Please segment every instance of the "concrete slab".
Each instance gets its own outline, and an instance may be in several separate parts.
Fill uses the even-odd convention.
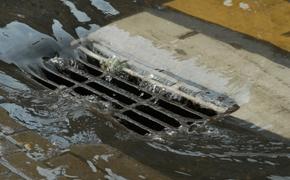
[[[11,137],[18,145],[19,146],[23,147],[27,152],[26,155],[35,160],[42,160],[47,159],[50,157],[59,153],[58,151],[58,147],[52,144],[46,139],[36,133],[32,131],[24,131],[26,132],[21,132],[11,136]]]
[[[0,127],[1,131],[5,134],[13,134],[13,133],[22,131],[26,130],[26,128],[17,123],[12,119],[9,116],[8,112],[1,108],[0,109],[0,118],[1,116],[0,123]]]
[[[118,150],[110,146],[103,144],[98,145],[75,145],[71,147],[71,152],[75,155],[84,159],[89,163],[96,166],[96,168],[105,170],[107,173],[111,171],[117,174],[122,177],[129,179],[156,179],[169,180],[170,178],[163,175],[158,171],[151,168],[141,163],[130,157]]]
[[[108,145],[103,144],[95,145],[86,144],[78,145],[74,145],[64,151],[60,152],[58,147],[52,144],[46,139],[32,131],[15,131],[18,129],[25,129],[13,119],[11,119],[6,111],[0,108],[0,117],[5,120],[0,120],[0,179],[123,179],[127,178],[132,179],[170,179],[159,172],[127,156],[118,150]],[[3,134],[3,126],[10,128],[13,133]],[[123,176],[121,177],[114,173],[116,173]],[[100,159],[95,159],[95,157],[100,157]],[[112,157],[108,154],[115,155]]]
[[[200,33],[194,32],[192,30],[156,16],[148,12],[144,12],[119,21],[102,28],[88,36],[89,40],[97,42],[103,46],[108,48],[118,55],[139,63],[151,68],[164,70],[173,73],[175,77],[184,80],[193,82],[218,92],[226,94],[236,100],[241,107],[233,116],[249,121],[262,129],[266,129],[284,137],[290,138],[290,133],[288,129],[290,125],[289,119],[290,115],[290,69],[282,65],[277,64],[266,58],[258,54],[252,53],[242,49],[235,49],[230,45],[217,40]]]
[[[31,159],[23,152],[17,152],[19,153],[15,153],[8,156],[5,160],[8,164],[8,166],[10,169],[16,171],[13,173],[17,173],[17,174],[22,176],[22,179],[41,179],[44,177],[38,173],[37,167],[45,168],[44,164],[42,162],[38,162]]]
[[[285,50],[290,51],[290,40],[289,36],[290,30],[290,20],[289,16],[290,10],[290,3],[286,0],[254,0],[256,1],[248,0],[209,0],[205,1],[195,0],[175,0],[167,3],[167,6],[192,16],[200,18],[207,21],[221,25],[226,27],[252,36],[258,39],[267,41]]]
[[[101,170],[97,169],[91,169],[89,165],[89,164],[86,163],[82,161],[76,157],[70,154],[65,154],[52,159],[51,159],[46,163],[56,168],[62,167],[65,171],[65,173],[61,174],[68,178],[77,179],[104,179],[105,175]]]

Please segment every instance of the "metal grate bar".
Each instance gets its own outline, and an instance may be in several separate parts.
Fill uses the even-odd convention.
[[[164,108],[148,103],[150,106],[152,108],[157,111],[163,112],[164,113],[170,115],[170,117],[174,118],[174,119],[178,120],[178,122],[186,127],[187,127],[187,126],[186,122],[191,121],[197,120],[198,119],[193,119],[184,117],[179,115],[179,114],[174,113]],[[201,120],[200,118],[199,120]]]
[[[42,67],[44,68],[50,73],[60,77],[75,84],[76,86],[81,87],[88,90],[92,92],[92,93],[105,98],[121,106],[126,106],[125,104],[121,103],[118,101],[105,94],[98,92],[97,90],[90,87],[86,85],[82,84],[70,79],[63,75],[59,73],[57,73],[49,69],[45,66]]]
[[[103,73],[103,69],[102,71],[101,69],[97,67],[92,65],[92,64],[86,62],[78,58],[77,57],[76,61],[82,64],[88,68],[89,68],[95,72],[99,72],[95,74],[93,73],[89,73],[95,76],[96,77],[101,76],[99,75],[103,75],[104,71]]]
[[[201,117],[196,119],[205,119],[209,118],[207,115],[203,114],[202,113],[192,109],[190,109],[183,105],[175,103],[176,102],[170,102],[164,98],[159,97],[159,99],[165,102],[167,102],[167,103],[177,107],[192,114],[196,114],[194,115]]]
[[[165,129],[166,128],[162,125],[156,122],[152,119],[142,115],[140,112],[136,112],[135,110],[128,110],[123,113],[123,115],[127,115],[126,116],[140,124],[141,124],[155,131],[161,131]]]
[[[175,128],[177,128],[173,126],[168,123],[165,123],[165,122],[158,119],[150,115],[139,110],[133,110],[134,112],[148,119],[152,120],[152,121],[157,123],[164,127],[170,129]],[[178,128],[180,126],[179,124]]]
[[[29,73],[34,80],[35,80],[44,86],[49,88],[50,89],[54,90],[58,88],[59,86],[59,85],[49,80],[45,79],[31,71]]]
[[[171,127],[176,128],[180,127],[182,125],[180,124],[185,125],[185,123],[179,121],[173,117],[171,117],[162,112],[157,110],[152,107],[151,107],[148,105],[139,105],[141,106],[136,106],[136,108],[137,110],[147,114],[150,116],[154,117],[156,121],[160,121],[162,124],[163,122],[170,125]]]
[[[130,122],[130,123],[135,125],[145,130],[150,133],[156,132],[158,132],[154,130],[147,127],[140,123],[135,121],[127,116],[123,115],[124,114],[120,114],[117,116],[114,117],[117,118],[119,120],[124,120]]]
[[[194,123],[205,122],[213,118],[222,117],[224,114],[220,110],[227,108],[223,106],[219,107],[215,104],[207,106],[211,102],[201,102],[203,97],[193,96],[189,93],[185,92],[179,90],[180,84],[175,85],[164,83],[156,78],[156,80],[148,76],[147,70],[141,73],[133,68],[124,68],[117,74],[105,71],[101,69],[101,62],[111,59],[102,55],[102,53],[97,54],[81,46],[80,49],[86,55],[86,59],[82,58],[77,58],[75,66],[59,67],[54,67],[54,65],[48,62],[43,64],[41,69],[45,77],[31,73],[32,78],[48,88],[53,89],[59,88],[61,85],[65,85],[72,94],[84,96],[89,95],[96,95],[99,99],[112,103],[114,110],[113,115],[118,122],[127,128],[141,135],[149,135],[164,132],[167,130],[187,130],[191,128]],[[151,86],[157,86],[156,91],[151,91]],[[163,74],[161,77],[168,80]],[[170,97],[178,97],[173,99]]]
[[[75,71],[73,72],[79,75],[79,76],[83,76],[83,77],[88,79],[87,83],[94,82],[100,84],[105,84],[106,87],[113,91],[117,91],[119,93],[117,94],[122,94],[124,96],[129,96],[127,95],[134,96],[136,97],[134,98],[138,100],[136,101],[142,101],[143,99],[138,96],[137,95],[124,90],[124,89],[119,87],[115,87],[113,83],[107,81],[100,77],[94,77],[87,73],[83,72],[83,74],[81,74],[76,71],[73,70],[75,70],[74,68],[70,68],[70,71]],[[149,94],[144,91],[142,91],[140,90],[141,93],[147,94]],[[112,77],[116,79],[118,78],[114,77]],[[145,96],[147,97],[150,95]],[[128,86],[130,86],[129,84]],[[150,96],[151,98],[151,95]]]
[[[69,79],[62,75],[58,74],[57,74],[51,70],[46,67],[47,66],[42,66],[41,69],[43,73],[45,73],[46,76],[51,82],[53,78],[56,83],[56,84],[63,85],[69,87],[71,87],[75,85],[76,84],[78,84],[78,82],[75,82],[74,84],[73,80]]]
[[[184,109],[184,108],[181,107],[167,101],[160,99],[158,99],[156,104],[157,104],[163,108],[174,113],[186,118],[198,119],[202,119],[203,118],[195,114],[194,113]]]
[[[197,119],[208,118],[207,116],[197,111],[190,109],[187,108],[183,106],[183,108],[179,107],[182,109],[188,112],[188,113],[192,113],[197,116],[200,116],[200,118],[194,118]],[[100,78],[95,78],[94,82],[103,83],[107,84],[106,85],[107,87],[111,87],[111,89],[114,89],[114,86],[111,85],[111,82],[109,83],[105,81],[104,83],[104,80],[103,79],[99,80],[96,80]],[[89,79],[93,78],[92,76],[86,73],[87,74],[81,74],[84,76]],[[163,98],[158,97],[161,99],[164,101],[165,101],[170,104],[175,104],[173,105],[178,106],[176,103],[172,103],[171,101],[171,103],[167,101]],[[127,92],[122,89],[118,89],[119,93],[120,91],[124,94],[123,95],[125,95],[125,93],[129,93]],[[136,96],[136,98],[138,98],[137,102],[143,101],[141,99],[134,94],[130,94]],[[118,80],[120,80],[121,82],[121,80],[119,77]],[[126,83],[123,80],[122,80],[122,82]],[[115,76],[114,78],[116,78]],[[143,92],[145,92],[144,90]]]
[[[130,105],[136,103],[136,101],[135,101],[123,94],[116,91],[109,87],[107,87],[101,84],[96,81],[92,81],[88,83],[87,82],[87,87],[88,86],[102,93],[103,94],[105,94],[109,96],[113,96],[116,100],[117,99],[125,105]]]

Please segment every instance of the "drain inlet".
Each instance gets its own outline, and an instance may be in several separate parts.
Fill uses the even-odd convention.
[[[183,96],[187,91],[178,93],[178,89],[183,89],[177,86],[175,91],[172,86],[167,89],[167,85],[160,84],[161,82],[154,84],[154,80],[149,79],[143,75],[133,71],[132,69],[128,70],[122,70],[116,73],[107,71],[102,69],[102,61],[109,59],[101,53],[96,54],[81,46],[82,57],[75,60],[74,65],[69,65],[64,67],[58,68],[58,64],[49,60],[45,61],[41,70],[42,74],[30,73],[33,79],[47,88],[54,90],[63,86],[74,93],[83,96],[95,96],[102,101],[110,103],[114,109],[113,116],[117,121],[128,129],[142,135],[150,135],[159,132],[164,132],[167,130],[191,129],[195,122],[204,122],[217,117],[221,117],[227,114],[227,111],[223,112],[218,112],[210,107],[206,107],[198,103],[193,101],[190,95]],[[233,110],[237,110],[237,106],[227,108]]]

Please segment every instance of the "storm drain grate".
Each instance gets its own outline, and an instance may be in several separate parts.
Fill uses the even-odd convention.
[[[113,116],[117,121],[129,129],[141,135],[148,135],[173,130],[178,130],[182,129],[188,131],[194,124],[208,121],[212,119],[221,117],[238,109],[236,104],[226,108],[224,112],[217,111],[212,108],[201,105],[188,98],[191,97],[184,87],[177,87],[178,91],[173,91],[171,86],[168,91],[167,86],[157,81],[155,83],[149,78],[130,70],[123,70],[117,73],[111,73],[102,69],[101,64],[101,60],[108,58],[101,53],[94,56],[89,49],[82,47],[81,50],[82,55],[71,64],[65,64],[65,61],[55,64],[53,59],[44,62],[41,68],[41,73],[31,73],[32,78],[41,84],[50,89],[54,90],[63,86],[71,90],[72,93],[76,93],[83,96],[92,95],[99,97],[102,101],[106,101],[111,103],[114,109]]]

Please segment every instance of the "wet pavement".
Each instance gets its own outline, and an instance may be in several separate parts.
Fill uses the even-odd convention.
[[[13,142],[11,146],[21,146],[20,150],[14,147],[16,155],[8,162],[22,161],[29,164],[29,160],[20,160],[28,158],[33,159],[33,163],[43,163],[43,160],[52,159],[45,162],[45,166],[31,166],[32,169],[23,169],[13,172],[13,168],[22,166],[19,162],[9,167],[4,177],[15,176],[38,178],[33,175],[45,177],[49,180],[64,175],[68,178],[91,179],[82,175],[86,174],[95,173],[92,157],[102,158],[106,160],[107,156],[94,150],[90,160],[83,156],[89,156],[90,146],[94,147],[101,144],[107,144],[144,164],[144,173],[139,178],[150,177],[146,170],[148,166],[160,173],[173,179],[216,179],[250,179],[265,178],[272,179],[290,176],[290,144],[279,140],[272,140],[252,132],[219,123],[213,124],[208,124],[198,132],[190,135],[182,133],[154,137],[153,139],[140,136],[128,131],[113,120],[110,115],[110,109],[108,104],[99,102],[93,96],[81,97],[72,96],[62,89],[54,91],[45,89],[31,80],[27,74],[31,69],[37,71],[44,58],[51,57],[58,55],[62,57],[74,57],[75,53],[70,46],[71,41],[85,36],[89,33],[111,22],[139,12],[150,6],[131,1],[119,0],[106,1],[100,0],[77,0],[73,1],[63,0],[40,1],[36,0],[27,1],[3,0],[0,6],[0,60],[0,106],[8,112],[10,117],[19,124],[7,128],[6,124],[0,123],[3,138]],[[60,173],[55,172],[63,172],[61,163],[67,159],[71,159],[73,165],[78,163],[91,168],[80,174]],[[39,138],[45,146],[54,146],[56,152],[45,153],[44,148],[37,148],[32,155],[28,153],[31,147],[41,143],[32,141],[37,139],[36,132],[49,141]],[[117,175],[113,171],[103,167],[99,177],[110,179],[104,176],[111,175],[117,179],[128,178],[133,178],[120,168]],[[74,149],[75,145],[84,146],[86,150],[63,154],[66,149]],[[7,151],[5,142],[1,144],[1,153],[9,152],[10,144]],[[71,167],[71,172],[77,171],[78,167]],[[153,9],[160,9],[158,5],[153,5]],[[20,134],[26,132],[34,135]],[[111,164],[118,164],[117,160]],[[8,139],[12,136],[14,140]],[[25,141],[22,145],[18,143]]]
[[[0,178],[3,179],[59,179],[126,179],[124,177],[132,179],[168,179],[167,177],[162,175],[158,172],[138,162],[119,151],[107,145],[102,144],[78,145],[74,145],[69,148],[64,149],[60,149],[58,145],[50,142],[36,133],[22,126],[9,117],[7,112],[2,109],[0,109],[1,120],[0,121],[1,132],[0,137],[1,148],[0,169]],[[124,164],[121,166],[117,165],[120,163]]]

